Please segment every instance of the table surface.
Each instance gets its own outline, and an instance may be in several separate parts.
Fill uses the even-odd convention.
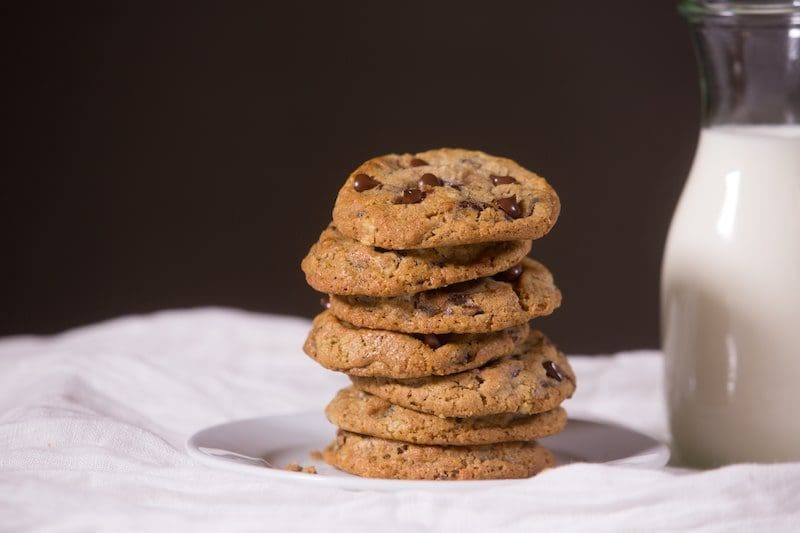
[[[339,530],[483,531],[501,527],[507,530],[623,531],[627,530],[800,531],[800,463],[773,465],[736,465],[704,472],[582,464],[557,468],[511,486],[483,491],[417,490],[389,493],[321,488],[213,468],[196,463],[183,451],[185,438],[200,428],[238,418],[321,410],[347,378],[317,366],[300,349],[310,322],[297,318],[254,314],[224,309],[195,309],[126,317],[48,337],[11,337],[0,340],[0,530],[168,530],[172,531]],[[668,437],[661,388],[661,357],[657,351],[637,351],[602,357],[571,357],[580,383],[575,397],[565,405],[572,415],[615,421],[667,441]]]

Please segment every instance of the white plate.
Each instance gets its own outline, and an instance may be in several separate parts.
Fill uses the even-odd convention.
[[[444,481],[415,481],[360,478],[334,469],[322,461],[314,461],[310,456],[311,450],[321,450],[334,437],[336,429],[320,412],[291,415],[271,416],[235,421],[207,428],[198,432],[188,439],[186,447],[189,454],[207,465],[259,474],[269,478],[293,479],[300,482],[351,489],[384,490],[454,487],[480,488],[524,482],[524,480]],[[627,428],[611,424],[579,419],[570,419],[564,431],[557,435],[539,440],[555,454],[559,465],[580,461],[656,468],[664,466],[669,459],[669,447],[652,438]],[[315,465],[318,475],[288,471],[283,468],[290,462],[303,466]]]

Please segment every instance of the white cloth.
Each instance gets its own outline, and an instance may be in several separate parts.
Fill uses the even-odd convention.
[[[348,529],[358,531],[484,531],[496,530],[624,531],[701,529],[709,531],[800,531],[800,463],[767,466],[739,465],[698,473],[578,464],[557,468],[509,488],[480,491],[427,490],[396,492],[357,492],[315,487],[212,468],[194,462],[183,450],[186,437],[202,427],[232,419],[321,409],[346,379],[322,369],[299,350],[310,323],[304,320],[216,309],[202,309],[123,318],[50,337],[14,337],[0,340],[0,530],[93,531],[279,531]],[[657,352],[639,352],[599,358],[572,358],[581,383],[569,412],[615,420],[665,439],[666,433],[660,382],[661,361]]]

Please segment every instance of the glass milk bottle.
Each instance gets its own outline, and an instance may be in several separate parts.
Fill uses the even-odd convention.
[[[680,464],[703,467],[748,461],[763,462],[800,460],[800,125],[800,0],[761,2],[686,0],[679,6],[691,28],[700,69],[704,117],[693,165],[673,218],[664,254],[661,291],[662,344],[666,359],[666,388],[675,457]]]

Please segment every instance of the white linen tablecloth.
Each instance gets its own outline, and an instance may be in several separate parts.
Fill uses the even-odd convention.
[[[217,309],[197,309],[123,318],[49,337],[13,337],[0,340],[0,531],[263,531],[328,530],[381,531],[402,530],[429,531],[554,530],[603,532],[701,529],[707,531],[800,531],[800,463],[777,465],[738,465],[699,473],[579,464],[554,469],[510,487],[481,491],[428,490],[393,492],[356,492],[316,487],[207,467],[192,460],[184,450],[185,438],[200,428],[232,419],[321,409],[347,379],[322,368],[302,354],[300,347],[310,324],[306,320]],[[661,360],[657,352],[629,352],[610,357],[571,359],[579,377],[579,390],[567,406],[571,413],[618,421],[665,440],[667,435],[660,383]]]

